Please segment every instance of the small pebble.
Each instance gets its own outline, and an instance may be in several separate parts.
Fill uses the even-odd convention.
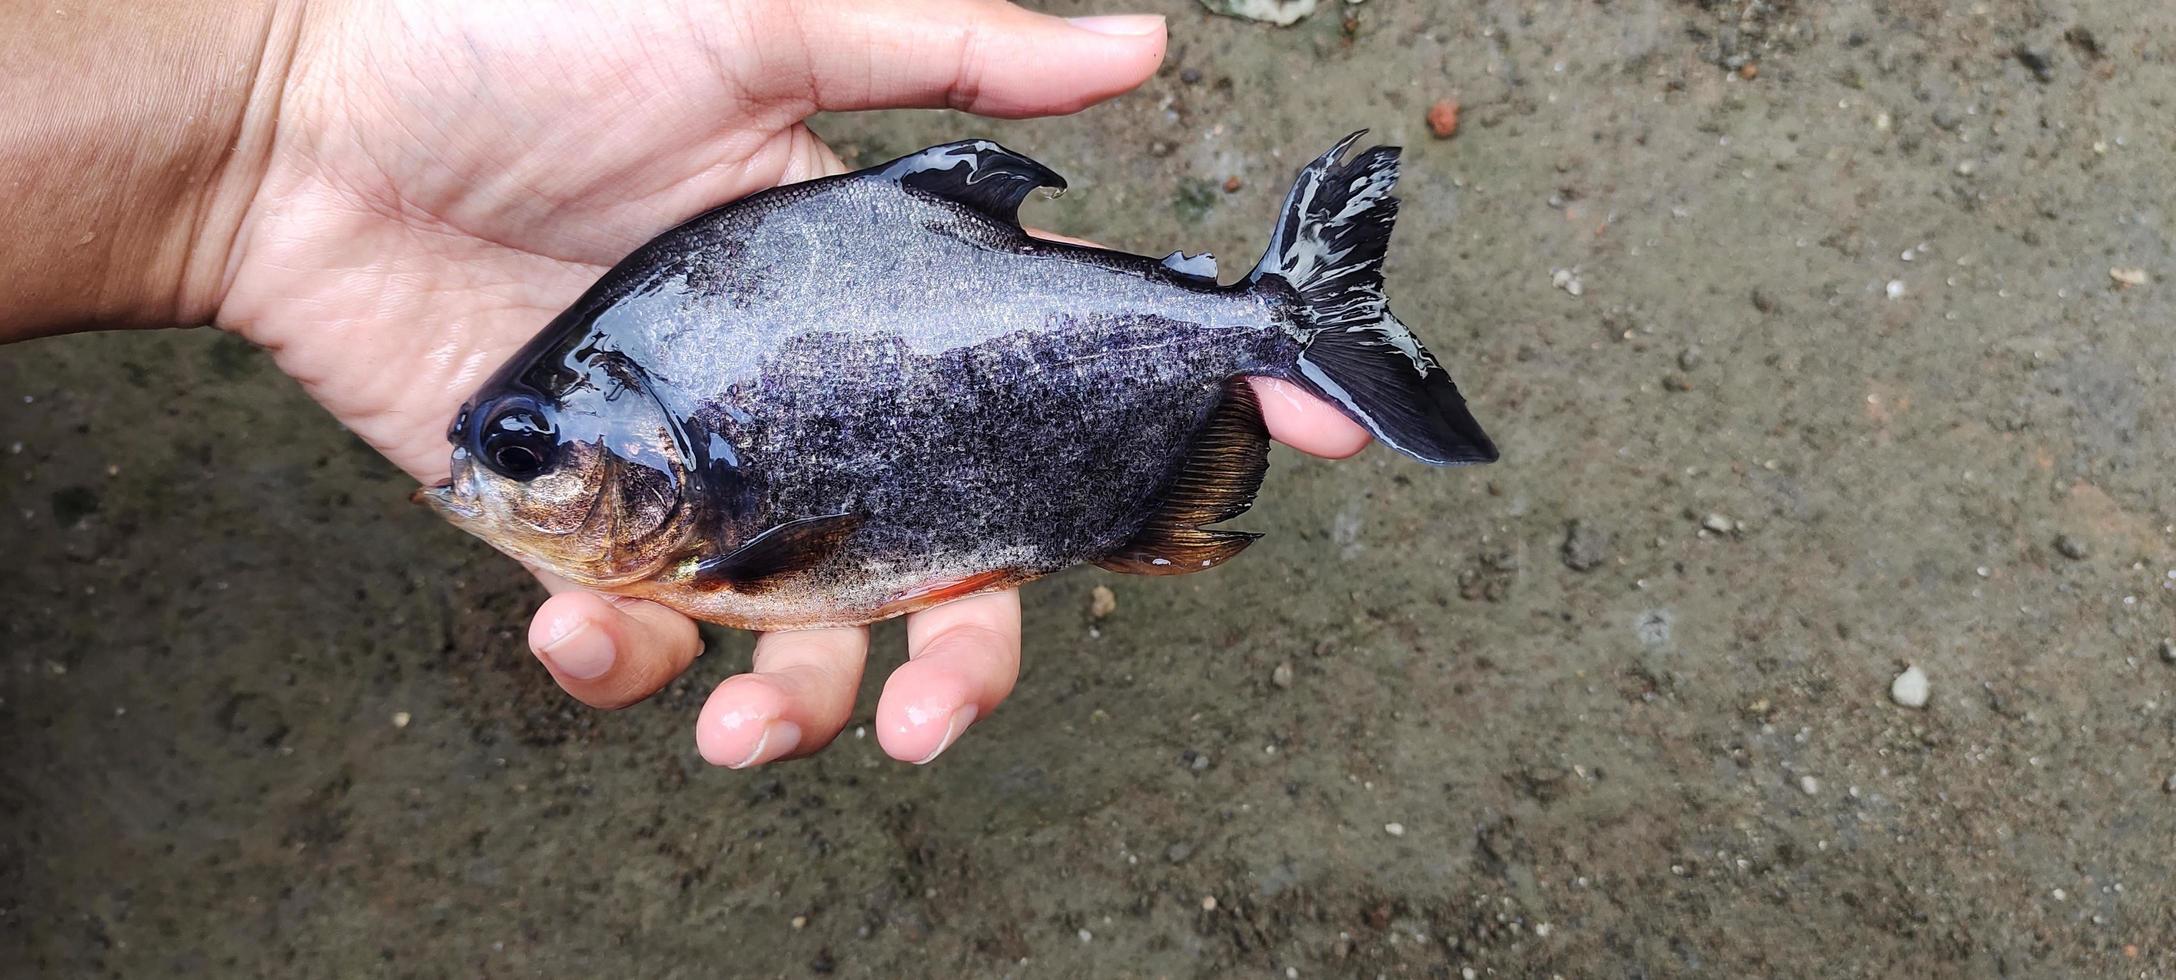
[[[1167,859],[1174,864],[1183,863],[1191,856],[1192,848],[1190,844],[1182,841],[1171,844],[1167,849]]]
[[[1283,689],[1287,689],[1291,687],[1293,680],[1293,667],[1288,663],[1282,663],[1273,669],[1271,680],[1276,687]]]
[[[1690,371],[1699,367],[1703,360],[1703,355],[1701,349],[1697,347],[1688,347],[1678,355],[1678,363],[1680,368],[1686,371]]]
[[[2119,288],[2129,288],[2147,285],[2150,281],[2148,273],[2141,268],[2112,267],[2109,271],[2109,276]]]
[[[1391,836],[1396,837],[1402,837],[1405,832],[1405,828],[1402,823],[1394,822],[1384,824],[1384,831]]]
[[[2163,788],[2165,793],[2176,794],[2176,774],[2171,774],[2165,782]]]
[[[1759,71],[1757,63],[1749,61],[1740,66],[1738,73],[1741,78],[1749,81],[1757,78]]]
[[[1188,67],[1182,70],[1180,74],[1180,80],[1184,83],[1190,85],[1199,84],[1203,79],[1203,75],[1201,71],[1195,68]]]
[[[1099,585],[1094,587],[1091,593],[1091,600],[1089,612],[1091,619],[1099,620],[1106,617],[1115,612],[1117,605],[1114,591],[1105,586]]]
[[[1243,181],[1237,174],[1229,177],[1222,183],[1223,190],[1227,193],[1235,193],[1242,189],[1244,185]]]
[[[1078,931],[1078,938],[1083,943],[1087,943],[1093,941],[1093,936],[1092,932],[1085,928]]]
[[[409,725],[412,719],[411,713],[404,711],[400,711],[393,714],[391,719],[392,723],[396,729],[403,729]]]
[[[1454,99],[1440,99],[1431,106],[1426,113],[1426,121],[1432,135],[1438,139],[1447,139],[1456,134],[1459,124],[1460,104]]]
[[[1212,895],[1202,897],[1200,904],[1201,909],[1206,912],[1215,911],[1218,906],[1218,900]]]
[[[2160,642],[2159,650],[2160,656],[2164,663],[2176,664],[2176,639],[2165,639]]]
[[[1921,708],[1927,704],[1930,696],[1930,682],[1927,674],[1917,665],[1911,665],[1893,680],[1890,690],[1891,699],[1898,705],[1911,708]]]
[[[1702,529],[1719,534],[1728,534],[1736,528],[1736,524],[1730,517],[1717,513],[1708,513],[1701,522]]]
[[[1583,292],[1583,283],[1571,269],[1558,269],[1553,271],[1551,279],[1552,285],[1575,297],[1581,296]]]
[[[1885,294],[1889,300],[1899,300],[1906,294],[1906,288],[1904,282],[1900,280],[1890,280],[1885,287]]]
[[[790,921],[790,928],[797,930],[804,929],[808,923],[808,918],[804,915],[796,915]]]
[[[2074,560],[2081,560],[2090,556],[2090,549],[2084,541],[2068,534],[2059,534],[2054,541],[2054,548],[2065,557]]]
[[[1804,793],[1809,796],[1818,795],[1820,788],[1819,780],[1810,775],[1800,776],[1799,786]]]

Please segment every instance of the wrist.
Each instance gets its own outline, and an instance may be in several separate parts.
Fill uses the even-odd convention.
[[[95,6],[56,13],[48,5],[19,5],[0,15],[0,53],[17,70],[1,81],[0,140],[0,201],[15,219],[0,243],[0,340],[83,329],[202,324],[217,311],[236,234],[265,167],[275,113],[300,21],[300,6],[273,0],[229,2],[194,0],[147,12]]]

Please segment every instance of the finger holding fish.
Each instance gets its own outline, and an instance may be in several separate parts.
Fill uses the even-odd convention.
[[[728,678],[716,687],[697,717],[696,742],[702,756],[713,765],[741,769],[816,752],[834,740],[850,718],[870,643],[867,628],[834,628],[828,629],[767,633],[757,639],[751,671]]]
[[[1272,439],[1310,455],[1335,460],[1349,458],[1364,449],[1372,439],[1367,431],[1325,402],[1288,381],[1265,377],[1248,377],[1259,401],[1264,422]]]
[[[907,622],[908,662],[896,669],[887,681],[874,718],[877,737],[886,754],[901,761],[926,765],[952,746],[976,721],[988,717],[1016,685],[1021,659],[1021,610],[1017,590],[1007,590],[954,601],[914,614]]]
[[[567,694],[595,708],[618,709],[644,700],[678,677],[702,653],[703,644],[695,623],[686,616],[657,603],[588,591],[547,572],[536,572],[538,579],[555,594],[540,607],[529,629],[529,647]]]

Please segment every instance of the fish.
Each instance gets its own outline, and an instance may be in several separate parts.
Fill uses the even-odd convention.
[[[1035,190],[1063,191],[1067,182],[1045,165],[982,138],[939,145],[863,170],[775,187],[704,212],[651,239],[609,270],[481,385],[449,426],[451,479],[415,494],[448,520],[516,559],[597,591],[657,601],[698,620],[758,631],[861,625],[1022,583],[1083,563],[1144,576],[1198,572],[1227,562],[1260,536],[1223,525],[1251,506],[1267,469],[1269,437],[1247,375],[1283,379],[1324,399],[1392,450],[1435,467],[1494,462],[1500,455],[1443,366],[1389,310],[1381,267],[1396,214],[1399,148],[1378,146],[1348,156],[1363,130],[1300,169],[1255,268],[1226,285],[1211,255],[1175,251],[1160,259],[1032,236],[1019,224],[1018,209]]]

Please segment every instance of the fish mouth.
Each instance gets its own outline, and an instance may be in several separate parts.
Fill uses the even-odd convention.
[[[411,493],[410,498],[412,502],[428,506],[458,526],[481,516],[482,511],[478,503],[478,496],[473,485],[473,477],[470,473],[471,479],[465,480],[450,477],[435,484],[420,487]]]

